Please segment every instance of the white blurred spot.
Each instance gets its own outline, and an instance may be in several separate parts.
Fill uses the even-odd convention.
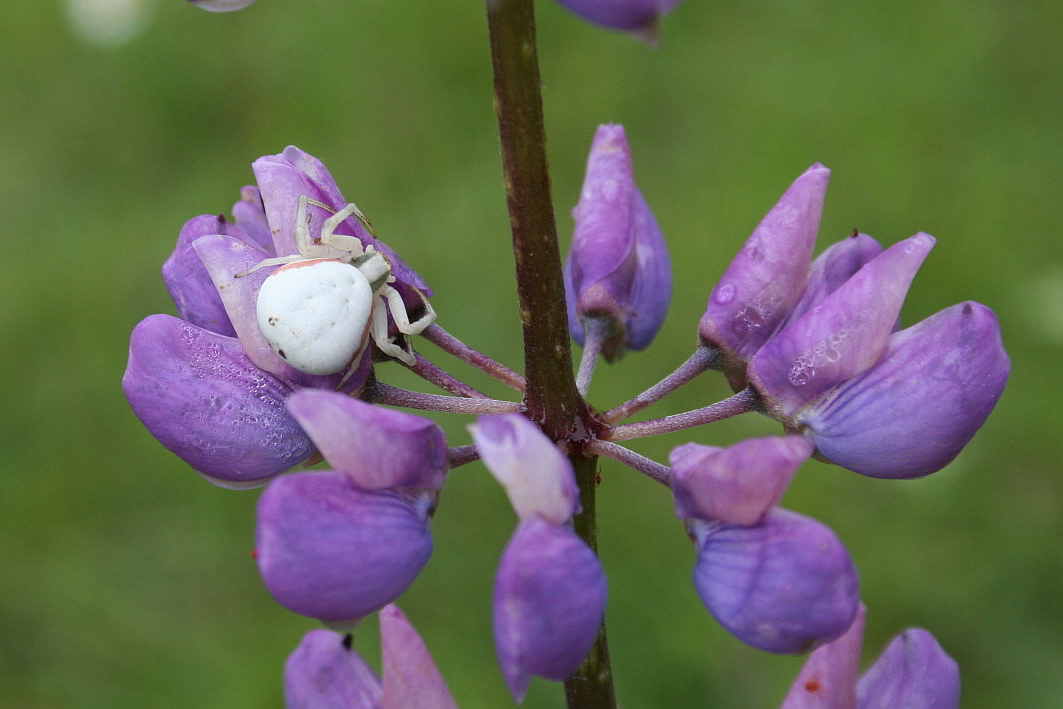
[[[155,0],[66,0],[68,18],[72,33],[77,37],[91,44],[110,47],[122,45],[133,39],[145,29],[148,23],[149,12]]]
[[[1063,266],[1057,266],[1032,278],[1022,286],[1016,295],[1022,301],[1017,311],[1026,315],[1027,323],[1036,338],[1056,344],[1063,344]]]

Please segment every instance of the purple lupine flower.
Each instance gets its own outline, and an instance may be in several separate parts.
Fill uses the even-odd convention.
[[[351,646],[351,637],[323,629],[315,629],[306,633],[297,648],[286,660],[284,675],[284,695],[286,709],[379,709],[382,692],[381,683],[374,672]]]
[[[906,631],[892,641],[883,653],[861,678],[857,686],[858,709],[891,709],[897,707],[908,709],[957,709],[960,698],[960,679],[958,665],[941,647],[933,636],[926,630],[915,628]]]
[[[458,709],[444,680],[422,640],[401,610],[394,603],[382,608],[379,614],[382,686],[381,709]]]
[[[251,4],[256,0],[188,0],[194,5],[210,12],[228,12],[243,9]]]
[[[294,709],[456,709],[456,705],[422,640],[399,608],[392,603],[379,611],[382,681],[352,647],[352,637],[327,630],[313,630],[307,633],[297,648],[286,660],[284,682],[286,708]]]
[[[283,607],[339,627],[349,626],[398,597],[412,583],[432,554],[432,541],[428,526],[435,495],[423,492],[413,497],[393,491],[363,491],[356,487],[345,473],[338,471],[291,473],[272,482],[259,499],[256,538],[256,558],[268,591]]]
[[[758,525],[745,526],[715,522],[693,521],[690,526],[698,548],[693,580],[699,597],[716,620],[739,639],[761,650],[779,653],[800,653],[835,638],[851,625],[859,606],[858,574],[846,549],[830,529],[817,521],[780,508],[773,508]]]
[[[258,325],[256,311],[257,294],[270,269],[250,270],[265,259],[295,254],[295,217],[302,196],[336,208],[344,205],[343,196],[320,161],[292,146],[280,154],[258,159],[254,165],[261,187],[245,187],[233,209],[234,223],[212,214],[194,218],[183,226],[173,253],[163,268],[164,281],[187,328],[165,320],[143,321],[131,338],[129,361],[122,385],[136,415],[163,444],[217,484],[240,487],[261,484],[308,458],[314,451],[307,438],[287,413],[278,411],[289,393],[305,387],[359,392],[371,372],[370,357],[362,357],[356,372],[316,375],[292,368],[269,344]],[[336,230],[357,236],[366,245],[388,254],[399,289],[420,308],[423,304],[421,292],[429,292],[418,275],[352,218]],[[328,210],[313,205],[309,217],[317,230]],[[226,337],[207,337],[198,328]],[[223,394],[210,394],[216,384]],[[240,361],[240,349],[250,362]]]
[[[570,461],[539,429],[526,418],[518,414],[482,415],[475,424],[469,426],[475,446],[485,465],[506,491],[512,506],[522,520],[538,516],[556,525],[565,524],[579,509],[579,492]]]
[[[403,412],[377,407],[338,392],[303,388],[289,397],[286,403],[289,411],[333,468],[345,472],[358,487],[364,490],[380,490],[396,488],[417,488],[440,490],[447,468],[447,446],[442,430],[431,420]]]
[[[663,323],[671,296],[671,271],[666,245],[655,218],[635,184],[630,150],[624,129],[619,125],[600,125],[593,140],[579,203],[573,210],[575,224],[571,249],[565,264],[564,276],[570,333],[582,346],[590,321],[597,321],[608,330],[601,350],[608,361],[614,361],[627,349],[641,350],[648,346]]]
[[[909,478],[930,474],[950,462],[982,426],[1005,387],[1011,366],[1000,339],[999,326],[991,310],[974,302],[962,303],[942,311],[908,329],[894,333],[897,318],[907,287],[934,240],[919,234],[878,254],[831,292],[811,300],[809,310],[789,323],[753,357],[748,377],[767,408],[790,429],[804,434],[815,444],[818,454],[851,470],[874,477]],[[851,269],[875,251],[873,245],[853,243]]]
[[[493,605],[494,633],[496,648],[507,686],[517,703],[522,702],[532,674],[560,682],[577,670],[593,644],[604,614],[606,595],[606,579],[596,555],[568,527],[553,525],[537,516],[521,522],[503,553],[495,581]]]
[[[812,652],[798,675],[780,709],[957,709],[960,696],[960,679],[957,664],[944,651],[930,633],[921,629],[911,629],[894,638],[878,660],[857,680],[866,613],[862,606],[858,617],[844,635]]]
[[[560,4],[581,17],[598,25],[609,28],[644,33],[651,30],[661,16],[666,15],[680,0],[559,0]]]
[[[798,177],[754,230],[712,291],[698,329],[699,337],[704,344],[718,351],[719,365],[736,391],[746,387],[745,372],[749,359],[763,345],[796,305],[806,285],[810,258],[813,252],[830,174],[828,169],[817,162]]]
[[[715,520],[749,526],[757,524],[771,508],[778,504],[798,468],[812,453],[813,445],[800,435],[746,439],[727,448],[720,448],[691,443],[674,448],[670,455],[670,463],[673,469],[672,484],[677,516],[685,519],[696,518],[708,521]]]

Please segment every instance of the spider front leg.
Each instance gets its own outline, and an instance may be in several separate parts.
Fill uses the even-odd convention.
[[[373,341],[380,350],[387,355],[399,360],[408,366],[413,366],[417,363],[411,350],[404,349],[396,344],[390,339],[388,329],[387,307],[383,300],[377,299],[374,304],[372,313],[371,334]]]
[[[343,208],[326,219],[322,226],[319,239],[319,243],[339,252],[341,257],[351,258],[364,253],[363,244],[357,237],[351,235],[335,234],[335,230],[348,218],[353,215],[372,233],[372,229],[367,219],[354,203],[349,203]],[[310,203],[330,211],[328,206],[310,199]]]
[[[436,318],[436,313],[427,298],[419,290],[414,289],[420,297],[425,309],[425,313],[415,321],[411,322],[405,308],[405,304],[399,292],[393,286],[385,285],[377,292],[387,300],[388,307],[399,331],[404,334],[411,335],[419,334],[426,328],[433,323]]]

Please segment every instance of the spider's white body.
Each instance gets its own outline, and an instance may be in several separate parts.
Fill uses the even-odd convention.
[[[321,375],[335,373],[347,367],[356,353],[362,351],[369,335],[373,298],[373,291],[367,279],[356,266],[336,260],[310,260],[291,263],[279,269],[264,281],[257,299],[257,318],[259,327],[275,351],[293,367],[304,372]]]
[[[259,328],[274,351],[294,368],[307,373],[321,375],[354,371],[371,338],[382,352],[412,366],[415,359],[411,348],[403,349],[388,335],[388,312],[392,316],[399,332],[408,335],[418,334],[435,320],[435,312],[422,294],[425,314],[411,323],[400,294],[392,285],[391,266],[384,255],[369,248],[365,250],[357,237],[333,233],[346,218],[354,215],[372,232],[369,222],[354,204],[349,204],[324,221],[318,241],[311,240],[307,219],[308,197],[300,196],[295,235],[299,255],[266,259],[239,276],[266,266],[285,264],[264,280],[258,295],[256,306]],[[321,203],[313,202],[317,206],[331,210]]]

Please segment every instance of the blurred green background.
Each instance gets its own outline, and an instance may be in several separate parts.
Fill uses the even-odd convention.
[[[313,623],[281,609],[266,595],[250,555],[256,493],[215,489],[154,441],[133,416],[119,389],[130,329],[149,313],[173,311],[158,274],[182,223],[196,214],[225,212],[251,178],[250,161],[294,143],[322,158],[381,233],[432,285],[442,326],[518,369],[521,355],[482,3],[384,0],[263,0],[240,14],[212,15],[178,0],[40,0],[0,6],[0,200],[6,247],[0,262],[1,391],[0,550],[0,705],[7,707],[280,707],[282,661]],[[669,318],[651,350],[599,370],[591,400],[609,408],[658,380],[689,354],[704,300],[734,252],[794,177],[817,160],[834,169],[819,248],[858,228],[888,244],[924,229],[940,240],[913,286],[903,318],[907,324],[960,300],[975,298],[996,309],[1013,362],[1011,384],[982,432],[951,466],[923,481],[885,483],[816,463],[803,468],[785,503],[836,528],[857,561],[870,614],[865,663],[905,626],[926,626],[962,664],[965,708],[1063,707],[1063,491],[1059,361],[1063,348],[1063,4],[1055,0],[904,0],[882,3],[803,0],[687,1],[662,23],[660,49],[583,23],[548,0],[537,4],[546,119],[559,229],[566,244],[590,138],[599,122],[625,123],[640,184],[670,242],[676,287]],[[802,660],[757,653],[727,636],[704,611],[691,587],[692,551],[662,489],[607,460],[599,495],[602,557],[610,580],[608,620],[618,695],[625,708],[777,708]],[[500,489],[477,462],[453,473],[435,521],[436,555],[402,601],[465,709],[512,706],[497,670],[490,637],[489,603],[494,567],[514,524]],[[777,428],[749,416],[712,427],[635,443],[636,449],[659,460],[684,440],[721,444]],[[645,415],[653,417],[711,403],[727,393],[720,376],[706,375]],[[420,350],[499,397],[509,394],[423,342]],[[560,687],[536,680],[525,706],[562,707]],[[379,376],[400,386],[422,387],[397,366],[383,366]],[[462,416],[440,416],[455,445],[467,442]],[[356,642],[375,663],[375,626],[368,621]]]

